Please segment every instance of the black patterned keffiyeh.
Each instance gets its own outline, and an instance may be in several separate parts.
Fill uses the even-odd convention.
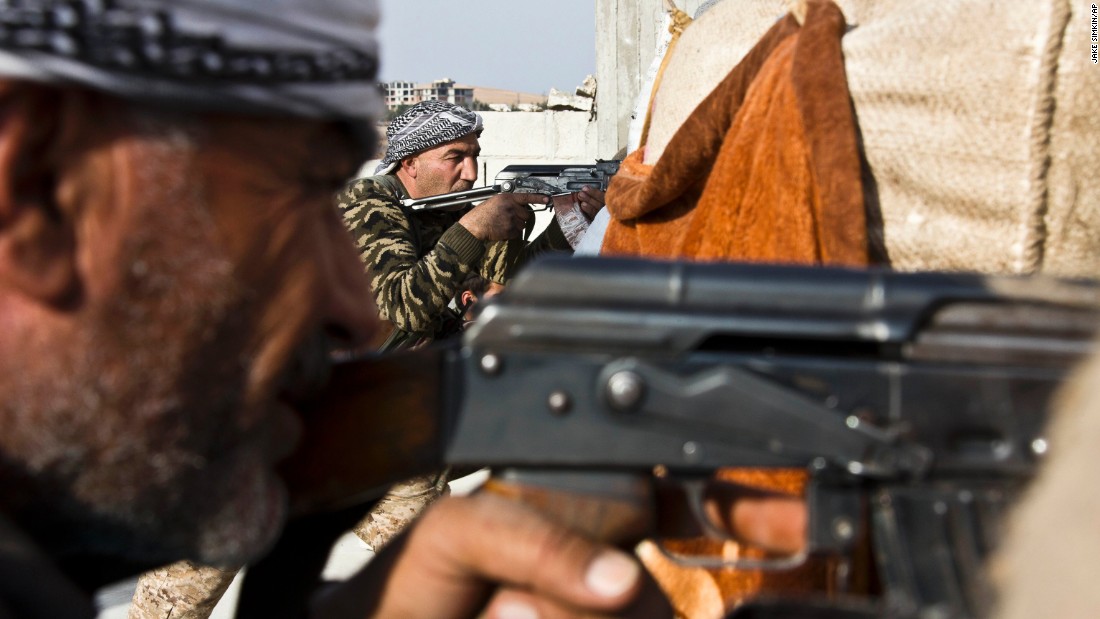
[[[388,146],[384,157],[376,169],[376,174],[387,174],[393,171],[401,160],[428,149],[463,137],[472,133],[481,133],[483,126],[481,116],[457,105],[443,101],[426,101],[417,104],[392,120],[387,129]]]
[[[188,107],[239,112],[269,113],[342,120],[365,125],[380,115],[381,103],[376,89],[377,47],[374,32],[378,19],[377,0],[3,0],[0,4],[0,77],[46,82],[77,84],[127,98]]]

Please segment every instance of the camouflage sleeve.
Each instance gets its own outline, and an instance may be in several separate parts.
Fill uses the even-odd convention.
[[[433,249],[421,258],[418,253],[416,232],[392,193],[367,179],[361,179],[350,184],[338,197],[338,204],[355,241],[370,278],[371,286],[381,316],[406,332],[431,336],[436,331],[442,313],[458,287],[480,262],[485,251],[485,245],[460,225],[454,224],[444,232]]]
[[[486,243],[486,252],[481,271],[482,277],[506,285],[519,268],[537,256],[552,251],[572,251],[555,218],[537,238],[528,244],[521,240],[492,242]]]

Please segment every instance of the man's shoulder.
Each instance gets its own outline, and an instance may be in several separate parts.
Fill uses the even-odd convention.
[[[391,175],[379,175],[355,179],[347,183],[338,195],[338,201],[341,207],[345,209],[365,201],[375,201],[396,206],[404,196],[404,191],[399,181]]]
[[[349,181],[337,196],[337,206],[343,216],[344,222],[350,226],[361,226],[369,216],[376,221],[391,221],[404,220],[407,216],[400,200],[405,197],[405,190],[394,176],[368,176]]]
[[[391,175],[378,175],[355,179],[348,182],[344,187],[340,194],[355,198],[360,197],[364,198],[381,197],[396,201],[401,198],[404,192],[399,180]]]

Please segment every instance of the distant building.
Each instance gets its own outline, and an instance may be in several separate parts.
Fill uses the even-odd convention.
[[[381,84],[387,108],[391,110],[429,100],[440,100],[467,107],[472,107],[475,101],[497,108],[506,106],[510,109],[530,109],[546,103],[546,97],[542,95],[503,90],[461,85],[450,79],[444,78],[428,83],[417,83],[406,81],[394,81]]]
[[[405,81],[396,81],[381,84],[384,92],[387,108],[392,110],[402,105],[412,105],[423,101],[436,100],[444,101],[463,106],[470,106],[474,100],[474,91],[473,87],[456,84],[454,80],[444,78],[425,84],[421,84]]]
[[[421,101],[420,96],[417,92],[417,84],[410,82],[396,81],[382,84],[386,104],[388,109],[395,109],[401,105],[411,105]]]

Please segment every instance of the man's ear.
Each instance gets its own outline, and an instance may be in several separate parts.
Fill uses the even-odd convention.
[[[470,291],[468,290],[463,292],[460,298],[462,303],[463,307],[469,307],[473,304],[477,302],[477,297]]]
[[[71,300],[77,289],[73,224],[55,204],[58,174],[57,148],[61,132],[62,91],[46,86],[13,81],[0,81],[0,286],[4,292],[19,294],[45,304],[59,305]]]
[[[399,169],[404,172],[404,174],[413,179],[417,178],[418,168],[418,157],[414,155],[404,159],[399,162]]]

